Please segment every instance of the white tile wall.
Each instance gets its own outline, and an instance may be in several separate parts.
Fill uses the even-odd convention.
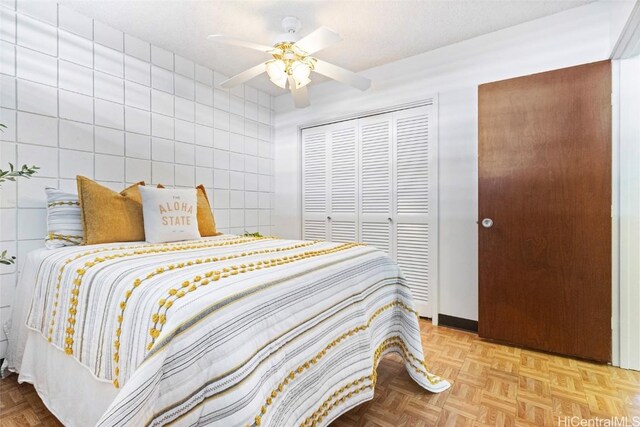
[[[82,37],[73,34],[73,33],[62,30],[59,30],[58,43],[59,41],[59,57],[64,60],[78,64],[86,67],[93,68],[93,45],[91,41]]]
[[[4,183],[0,189],[0,248],[18,256],[18,271],[27,252],[42,245],[46,230],[45,185],[74,191],[76,174],[89,176],[116,190],[139,180],[173,186],[205,185],[214,209],[217,224],[221,231],[241,234],[246,231],[270,234],[272,201],[272,98],[267,94],[243,85],[229,91],[216,87],[226,76],[178,55],[117,30],[55,3],[20,0],[0,3],[0,121],[9,127],[0,136],[0,168],[6,168],[8,162],[34,164],[42,168],[33,179]],[[14,266],[0,266],[0,318],[7,318],[13,298],[17,274]],[[7,338],[0,331],[0,359],[4,354]]]

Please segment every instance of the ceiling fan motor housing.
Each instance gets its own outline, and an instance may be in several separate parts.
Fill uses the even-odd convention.
[[[274,40],[273,45],[277,45],[283,43],[294,43],[300,40],[300,36],[298,33],[302,26],[300,20],[295,17],[290,16],[282,19],[281,23],[282,27],[285,32],[277,36]]]

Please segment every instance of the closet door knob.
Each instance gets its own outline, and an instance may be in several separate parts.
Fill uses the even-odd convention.
[[[331,216],[327,216],[327,220],[331,220],[332,219]]]
[[[388,219],[389,222],[393,222],[393,220],[390,216]]]

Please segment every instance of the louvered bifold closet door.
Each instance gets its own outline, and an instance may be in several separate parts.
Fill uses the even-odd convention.
[[[360,151],[360,241],[369,245],[376,247],[388,254],[392,254],[392,124],[392,113],[363,118],[359,121]]]
[[[302,130],[302,180],[303,240],[329,240],[327,221],[327,216],[329,212],[328,203],[328,134],[324,127],[306,129]]]
[[[358,176],[357,121],[351,121],[334,124],[327,127],[329,140],[330,154],[330,181],[329,185],[330,191],[330,211],[329,218],[330,240],[337,242],[354,242],[358,240]]]
[[[409,284],[420,315],[432,318],[431,289],[436,276],[437,226],[437,157],[434,134],[435,130],[432,105],[395,112],[393,118],[394,154],[395,163],[394,168],[395,208],[394,222],[395,230],[395,256]]]

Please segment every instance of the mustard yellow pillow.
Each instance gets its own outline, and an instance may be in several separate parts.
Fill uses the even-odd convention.
[[[120,194],[88,178],[81,176],[77,176],[78,197],[80,202],[81,213],[84,236],[82,244],[92,244],[134,241],[145,241],[142,200],[138,186],[145,182],[139,182],[125,189]]]
[[[219,235],[223,233],[217,232],[214,218],[204,185],[201,184],[196,187],[197,191],[197,215],[198,227],[201,237],[206,237]],[[157,188],[165,188],[162,184],[158,184]]]
[[[196,187],[197,191],[197,216],[199,232],[202,237],[215,236],[221,234],[217,232],[216,227],[215,220],[205,189],[204,185],[199,185]]]

